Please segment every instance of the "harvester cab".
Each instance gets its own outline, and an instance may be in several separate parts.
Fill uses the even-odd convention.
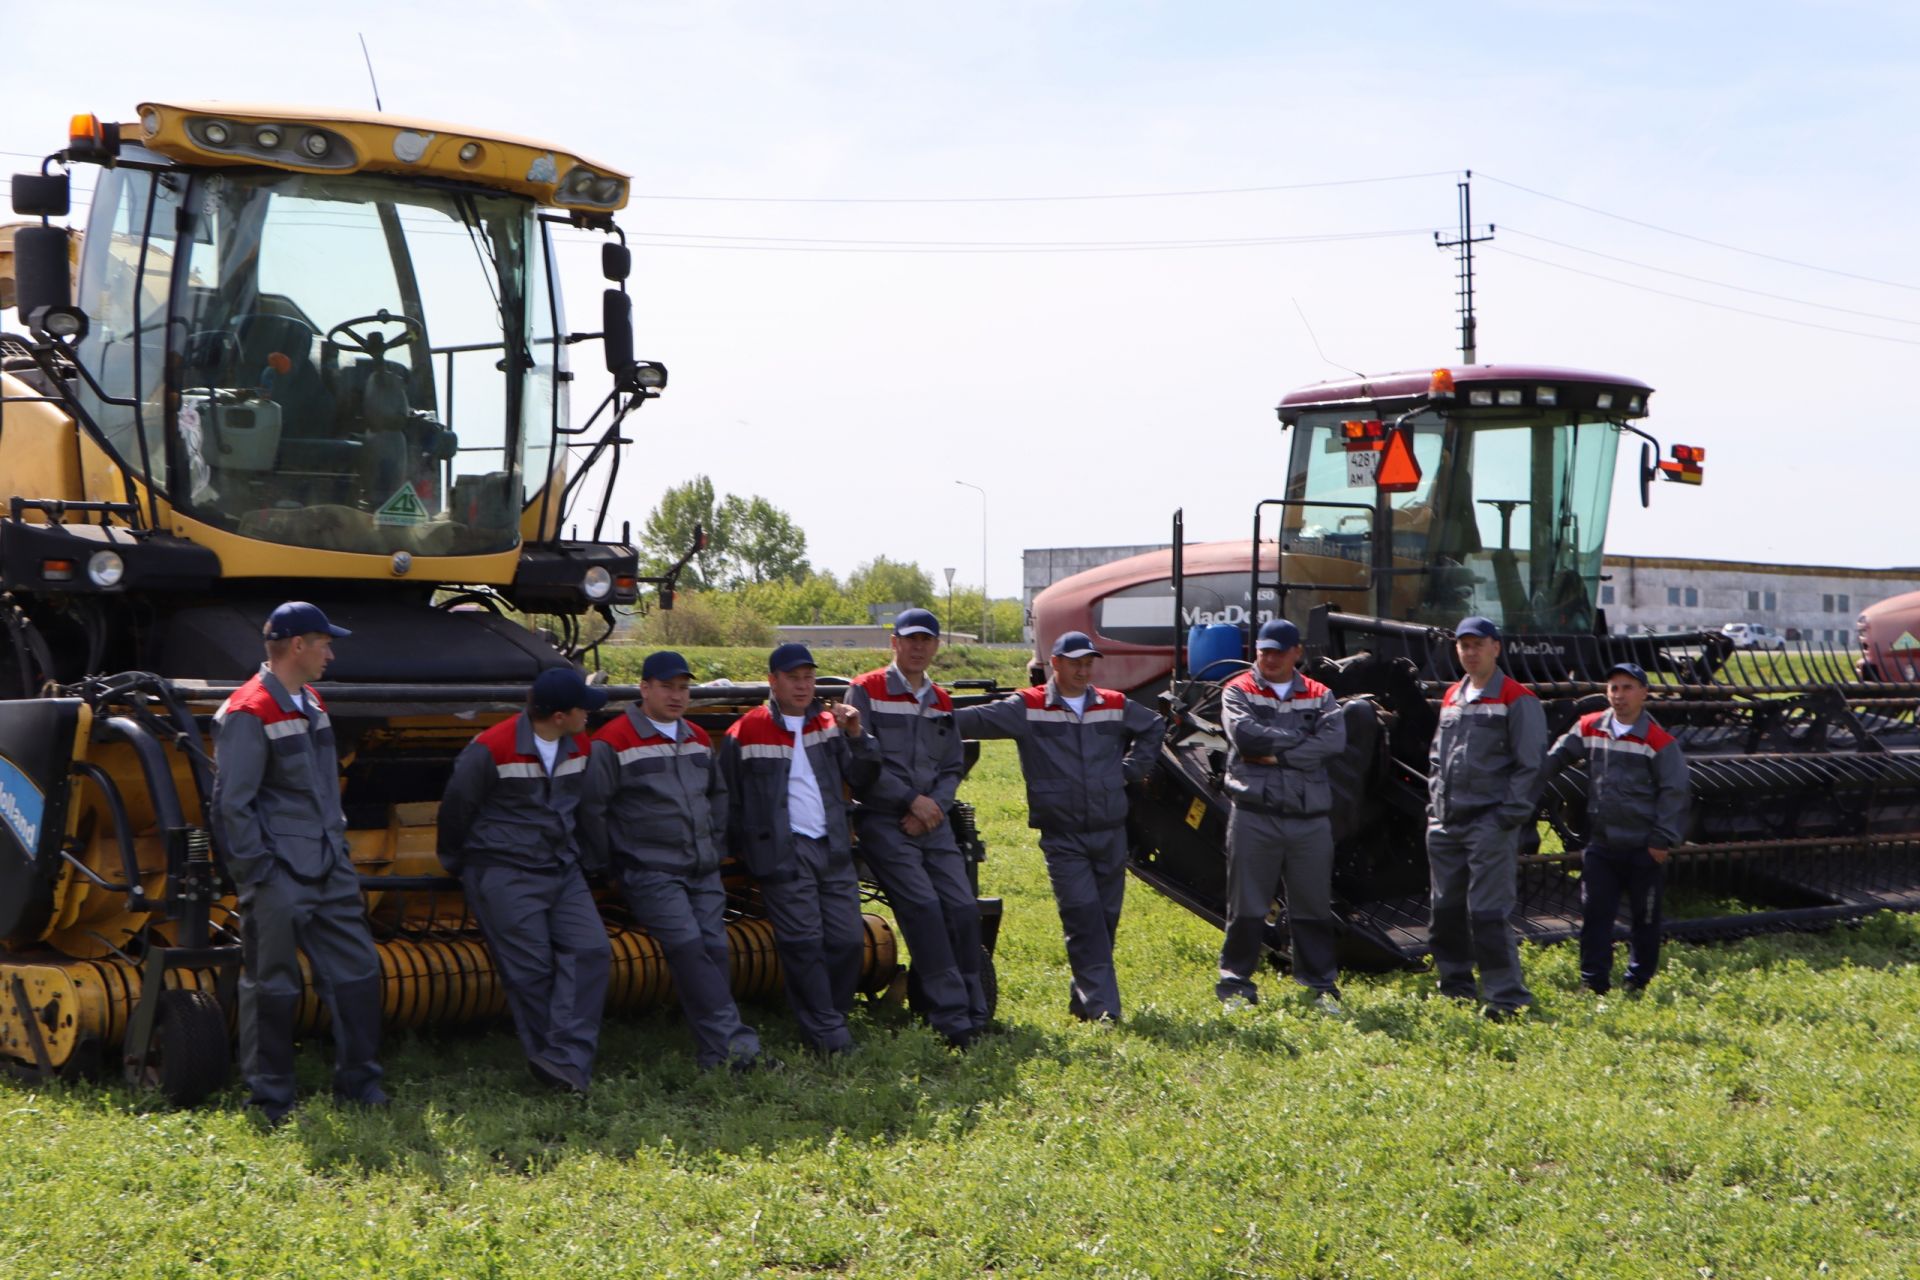
[[[224,1073],[225,1013],[206,991],[233,977],[237,915],[207,827],[207,716],[260,665],[262,622],[279,599],[308,597],[354,633],[325,685],[339,745],[353,861],[373,887],[390,1019],[404,1024],[497,1010],[501,995],[457,893],[433,859],[434,812],[452,757],[476,730],[517,710],[534,676],[591,648],[642,588],[635,548],[604,528],[627,415],[666,386],[665,368],[634,357],[626,247],[612,216],[627,203],[626,176],[546,143],[403,117],[222,104],[147,102],[126,125],[75,116],[67,146],[12,183],[15,213],[40,220],[11,234],[10,292],[29,335],[0,337],[0,477],[0,816],[0,1051],[43,1072],[121,1048],[128,1074],[192,1097]],[[603,234],[600,332],[571,332],[562,307],[555,227]],[[570,417],[571,346],[600,340],[613,387],[583,424]],[[69,170],[98,165],[75,282],[69,270]],[[635,942],[615,993],[660,981]],[[562,534],[598,499],[590,537]],[[551,643],[512,615],[550,617]]]
[[[1251,542],[1186,546],[1178,513],[1171,552],[1119,562],[1052,586],[1034,604],[1040,641],[1075,624],[1116,641],[1110,651],[1134,666],[1123,688],[1150,695],[1170,670],[1162,703],[1172,723],[1149,799],[1136,810],[1132,866],[1143,878],[1216,923],[1224,917],[1225,743],[1218,724],[1221,684],[1248,666],[1254,631],[1270,616],[1295,620],[1306,639],[1306,671],[1342,698],[1349,750],[1330,767],[1344,963],[1360,967],[1417,963],[1427,948],[1424,834],[1428,754],[1444,689],[1461,675],[1452,646],[1453,625],[1471,614],[1494,619],[1505,636],[1501,664],[1542,698],[1554,734],[1605,704],[1605,675],[1616,662],[1634,662],[1653,675],[1652,712],[1685,748],[1693,794],[1685,842],[1671,851],[1669,874],[1678,891],[1664,928],[1673,936],[1708,938],[1850,920],[1880,909],[1920,910],[1920,685],[1871,683],[1856,674],[1851,655],[1807,648],[1789,654],[1737,655],[1719,633],[1616,634],[1600,605],[1607,514],[1623,433],[1641,438],[1637,483],[1644,504],[1653,478],[1700,484],[1705,451],[1680,444],[1665,458],[1642,426],[1652,389],[1634,379],[1555,368],[1478,365],[1321,384],[1288,394],[1278,413],[1292,433],[1285,496],[1258,503]],[[1540,812],[1561,847],[1543,844],[1534,826],[1523,840],[1516,928],[1532,941],[1565,940],[1579,929],[1577,868],[1587,835],[1585,774],[1575,769],[1549,783]],[[1283,954],[1285,901],[1277,901],[1268,940]]]

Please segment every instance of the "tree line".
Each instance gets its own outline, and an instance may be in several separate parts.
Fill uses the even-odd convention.
[[[851,625],[871,623],[870,606],[900,602],[936,610],[946,630],[982,635],[982,594],[979,586],[956,585],[951,595],[919,563],[876,556],[843,578],[809,563],[806,534],[788,514],[762,496],[719,495],[709,477],[701,475],[668,490],[643,525],[638,540],[643,573],[659,575],[692,547],[696,525],[707,532],[706,546],[683,569],[673,610],[649,610],[637,630],[642,642],[693,645],[768,645],[781,625]],[[991,634],[997,642],[1019,638],[1025,617],[1017,599],[991,601]]]

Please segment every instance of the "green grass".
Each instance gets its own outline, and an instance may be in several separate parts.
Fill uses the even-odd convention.
[[[1494,1026],[1432,995],[1426,976],[1349,977],[1346,1021],[1310,1017],[1274,978],[1259,1009],[1225,1017],[1211,997],[1216,931],[1134,884],[1118,951],[1127,1022],[1109,1031],[1071,1021],[1058,922],[1023,812],[1012,750],[992,743],[968,786],[992,847],[984,887],[1008,902],[999,960],[1005,1035],[960,1058],[890,1008],[856,1015],[862,1057],[832,1068],[802,1059],[786,1012],[771,1004],[749,1012],[791,1070],[745,1080],[698,1076],[685,1030],[669,1014],[609,1024],[595,1093],[585,1104],[533,1093],[509,1031],[398,1037],[386,1056],[398,1106],[378,1117],[311,1103],[282,1131],[261,1132],[239,1111],[237,1090],[193,1114],[158,1110],[122,1088],[0,1086],[0,1276],[509,1277],[848,1275],[1887,1277],[1920,1272],[1920,924],[1884,916],[1857,930],[1669,951],[1665,973],[1643,1002],[1579,997],[1572,949],[1525,950],[1539,1008],[1521,1024]],[[303,1084],[325,1085],[320,1046],[301,1055]]]
[[[969,645],[942,647],[932,669],[935,679],[945,682],[963,679],[992,679],[1004,687],[1025,687],[1029,650]],[[740,682],[765,680],[768,647],[688,647],[680,650],[699,681],[726,678]],[[812,649],[822,676],[854,676],[887,664],[892,656],[885,648],[828,648],[823,646]],[[616,683],[638,682],[641,663],[652,647],[636,645],[607,645],[598,650],[602,667]]]

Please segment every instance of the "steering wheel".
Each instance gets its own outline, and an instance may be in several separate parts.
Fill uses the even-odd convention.
[[[335,347],[369,356],[378,364],[383,364],[388,350],[405,342],[417,342],[424,339],[424,325],[420,320],[404,314],[395,314],[383,309],[374,314],[356,317],[336,323],[326,332],[325,341]],[[402,333],[391,339],[379,331],[363,333],[355,326],[386,324],[402,326]]]

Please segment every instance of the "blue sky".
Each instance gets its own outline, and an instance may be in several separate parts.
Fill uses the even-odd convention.
[[[1708,447],[1706,487],[1667,486],[1645,513],[1622,485],[1609,542],[1618,551],[1873,565],[1920,562],[1920,519],[1910,498],[1920,437],[1902,418],[1920,356],[1920,252],[1913,229],[1920,9],[1894,4],[1063,4],[632,4],[608,13],[554,4],[387,7],[365,23],[387,108],[547,137],[634,173],[638,193],[660,196],[932,198],[1138,193],[1321,182],[1474,168],[1476,218],[1500,226],[1479,273],[1482,359],[1612,369],[1653,383],[1656,432]],[[1430,240],[1454,221],[1453,175],[1402,181],[1213,197],[991,204],[825,204],[638,199],[622,221],[636,240],[639,346],[673,370],[667,398],[645,410],[614,516],[641,519],[665,486],[704,470],[725,490],[764,494],[800,519],[819,562],[842,572],[879,553],[980,577],[980,499],[952,476],[987,488],[991,586],[1011,588],[1021,547],[1155,541],[1182,504],[1194,537],[1238,537],[1252,501],[1278,491],[1285,446],[1270,410],[1286,390],[1333,375],[1299,319],[1304,310],[1328,358],[1370,372],[1443,363],[1454,355],[1452,262]],[[370,103],[351,18],[267,7],[250,16],[186,0],[156,24],[145,6],[92,5],[84,58],[14,60],[0,150],[48,150],[75,109],[127,116],[143,97]],[[1406,235],[1323,243],[1139,252],[849,253],[791,241],[1013,241],[1186,240],[1395,231]],[[15,48],[71,48],[71,20],[43,7],[13,13]],[[1515,190],[1496,178],[1645,222],[1827,269],[1821,272],[1714,248]],[[571,282],[579,322],[599,283],[583,248]],[[1867,335],[1837,334],[1660,296],[1648,289]]]

